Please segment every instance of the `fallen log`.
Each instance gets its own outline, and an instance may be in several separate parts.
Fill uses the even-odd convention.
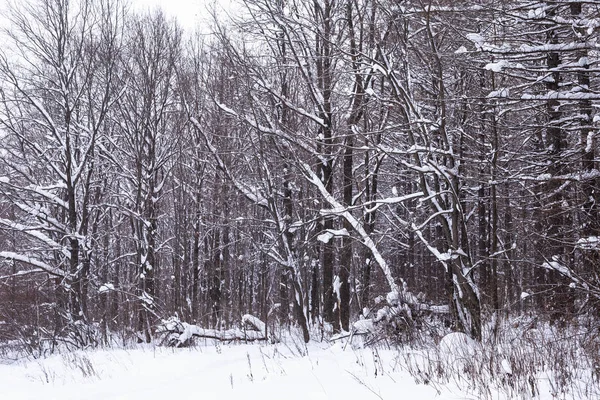
[[[176,317],[165,320],[158,327],[157,332],[166,334],[166,341],[168,345],[176,347],[181,347],[186,345],[192,337],[196,337],[226,341],[232,341],[236,340],[243,341],[254,341],[267,340],[266,328],[266,324],[259,319],[251,315],[247,314],[242,317],[242,328],[234,328],[225,330],[209,329],[179,321]]]

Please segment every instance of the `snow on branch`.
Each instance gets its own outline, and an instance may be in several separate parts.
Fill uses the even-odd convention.
[[[392,292],[399,292],[399,288],[394,279],[391,269],[379,251],[375,243],[358,220],[329,193],[321,181],[312,170],[309,165],[302,163],[302,166],[307,176],[307,178],[319,191],[323,197],[331,206],[333,210],[326,210],[325,212],[341,216],[349,222],[353,229],[361,238],[364,245],[370,250],[383,273]],[[405,281],[401,278],[402,284]]]
[[[524,180],[538,182],[585,182],[591,180],[600,178],[600,171],[596,169],[593,169],[588,171],[557,175],[552,175],[548,173],[541,174],[536,176],[524,175],[514,175],[511,179],[522,181]]]
[[[430,244],[424,237],[420,229],[413,223],[412,226],[413,231],[415,232],[421,241],[427,248],[436,258],[444,267],[447,271],[448,268],[447,261],[451,259],[452,255],[448,252],[442,253],[435,247]]]
[[[2,251],[0,253],[0,258],[22,262],[38,268],[40,269],[31,272],[42,272],[50,274],[55,276],[62,277],[66,276],[65,272],[57,268],[53,267],[46,263],[42,261],[23,255],[12,252]]]
[[[415,192],[417,193],[412,193],[408,195],[402,196],[397,196],[366,202],[362,205],[366,208],[366,212],[370,213],[375,211],[382,205],[394,205],[400,203],[406,202],[408,200],[420,198],[424,196],[424,192]]]
[[[596,236],[591,236],[587,237],[581,238],[577,241],[576,247],[585,250],[600,250],[600,237]]]
[[[41,269],[37,268],[38,269],[25,270],[21,270],[11,274],[7,275],[0,276],[0,280],[14,278],[37,273],[44,273],[45,271]]]
[[[196,129],[203,137],[209,149],[216,161],[219,167],[227,176],[234,185],[238,191],[242,193],[246,198],[258,205],[264,207],[268,207],[268,201],[260,192],[260,190],[256,187],[251,186],[244,183],[235,178],[219,155],[218,151],[210,141],[203,129],[199,121],[195,117],[190,117],[190,121]]]
[[[70,254],[68,250],[64,247],[39,230],[34,228],[1,218],[0,219],[0,225],[2,225],[13,230],[22,232],[40,241],[48,246],[52,250],[56,250],[60,251],[65,257],[70,258]]]
[[[323,243],[327,244],[332,238],[337,237],[344,237],[349,236],[349,235],[348,231],[344,228],[339,230],[328,229],[322,234],[318,235],[317,240]]]
[[[293,143],[299,146],[304,150],[310,152],[316,151],[306,142],[298,139],[299,137],[287,134],[283,129],[277,129],[270,119],[267,112],[263,111],[263,116],[267,120],[268,126],[259,123],[255,118],[242,115],[240,115],[230,108],[223,104],[216,102],[216,105],[223,111],[238,119],[249,126],[254,130],[283,139],[284,143]],[[251,94],[252,99],[259,105],[262,101]],[[300,108],[296,111],[303,115],[302,112],[307,112]]]
[[[325,126],[327,124],[323,119],[301,107],[296,106],[293,102],[286,97],[274,90],[271,85],[266,82],[262,79],[255,79],[255,83],[256,83],[265,89],[267,92],[275,97],[285,105],[289,109],[296,113],[300,115],[308,118],[314,122],[321,126]],[[218,105],[222,108],[224,106]]]

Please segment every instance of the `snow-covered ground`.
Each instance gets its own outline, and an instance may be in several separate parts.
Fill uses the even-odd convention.
[[[457,382],[443,384],[417,382],[407,371],[407,357],[396,350],[384,348],[372,349],[354,349],[339,342],[332,345],[327,343],[311,343],[306,347],[295,340],[277,344],[256,343],[250,344],[228,344],[206,341],[192,348],[138,347],[126,350],[122,349],[79,351],[54,355],[44,359],[10,362],[4,361],[0,366],[0,399],[145,399],[262,399],[394,399],[421,400],[480,399],[479,395],[457,388]],[[512,398],[505,394],[490,392],[490,399]],[[551,399],[550,394],[540,393],[540,399]]]
[[[189,398],[216,399],[318,399],[391,398],[401,392],[415,399],[436,398],[436,391],[431,387],[415,385],[414,380],[406,373],[396,372],[387,364],[383,370],[373,358],[373,353],[367,350],[355,351],[348,348],[344,351],[341,344],[332,346],[313,344],[308,347],[308,354],[302,357],[297,349],[285,345],[245,344],[210,344],[188,349],[160,348],[138,348],[130,350],[102,350],[83,352],[79,351],[11,365],[0,365],[0,388],[4,399],[147,399]]]

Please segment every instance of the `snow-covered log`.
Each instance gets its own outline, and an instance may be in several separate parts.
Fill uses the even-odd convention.
[[[247,314],[242,317],[242,328],[233,328],[225,330],[203,328],[199,326],[181,322],[178,318],[174,317],[163,321],[161,325],[158,327],[157,332],[166,334],[165,341],[171,346],[180,347],[186,345],[192,337],[196,337],[220,340],[221,341],[232,341],[236,340],[247,341],[267,340],[266,328],[266,324],[259,319],[251,315]]]

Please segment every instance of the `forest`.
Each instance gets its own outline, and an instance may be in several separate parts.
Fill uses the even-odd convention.
[[[597,361],[600,344],[600,183],[598,131],[600,124],[600,3],[595,0],[401,0],[242,0],[227,17],[215,12],[206,25],[191,33],[160,11],[132,12],[122,0],[29,0],[16,4],[5,19],[0,64],[0,344],[38,355],[65,345],[78,348],[157,341],[166,333],[246,338],[241,318],[271,338],[296,329],[306,343],[359,332],[367,320],[378,328],[375,337],[404,343],[461,331],[477,342],[500,338],[507,326],[532,325],[578,332]]]

